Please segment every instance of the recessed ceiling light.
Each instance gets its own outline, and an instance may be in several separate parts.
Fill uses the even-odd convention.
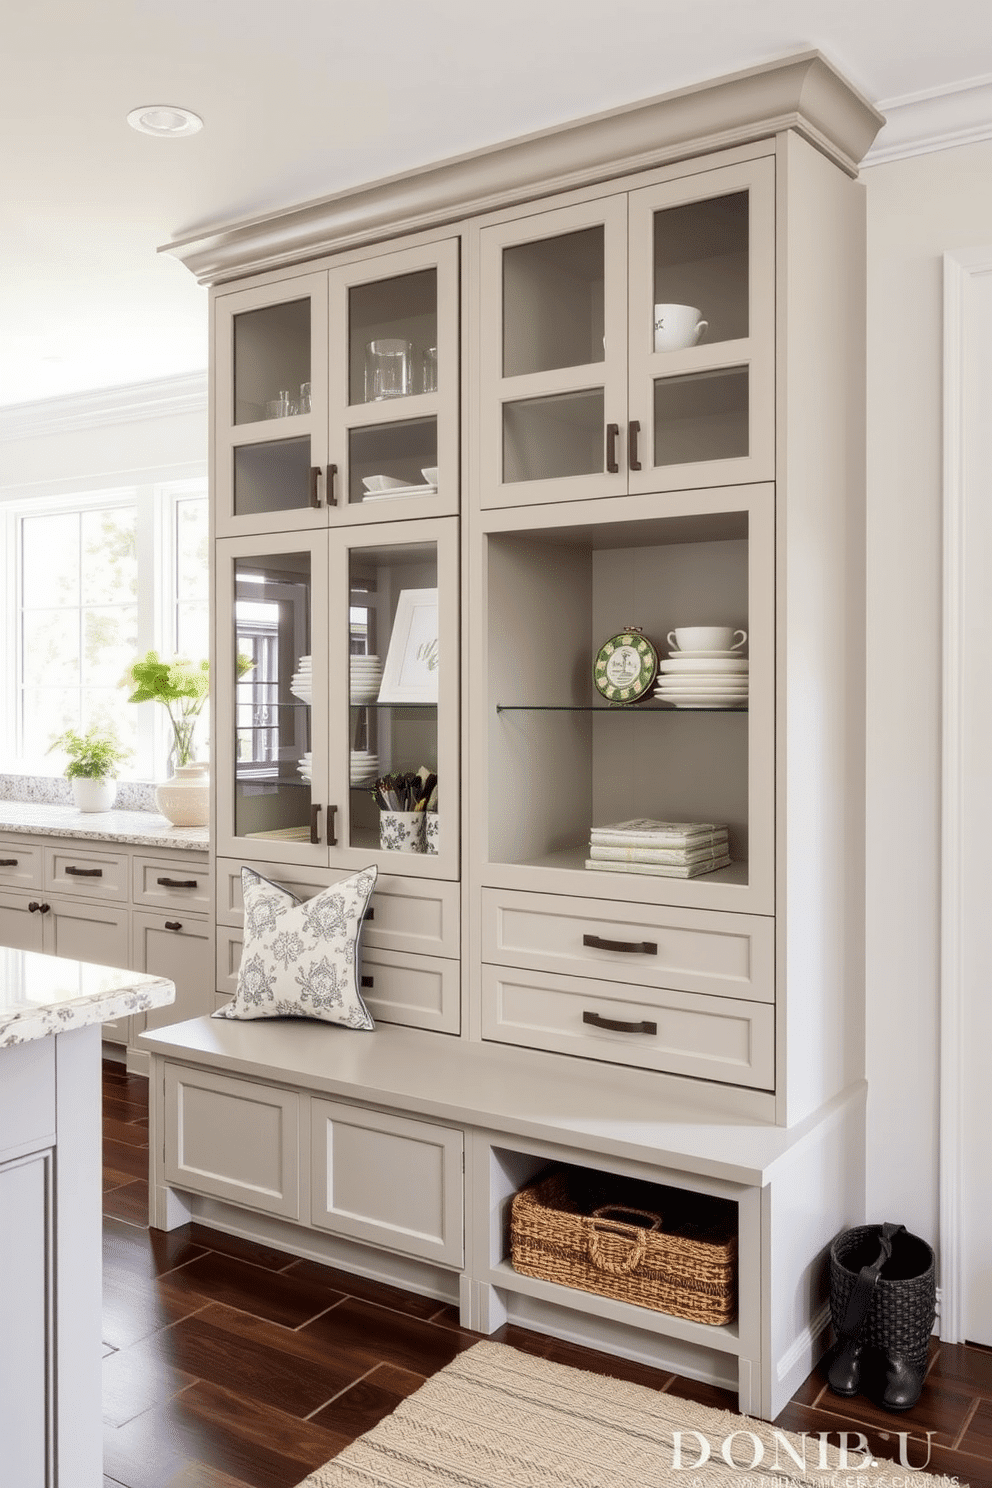
[[[178,137],[191,135],[199,131],[203,125],[202,119],[190,110],[169,105],[147,105],[131,111],[127,116],[127,122],[138,131],[161,137]]]

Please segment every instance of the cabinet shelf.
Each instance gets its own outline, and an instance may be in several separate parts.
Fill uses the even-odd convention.
[[[583,844],[555,849],[546,853],[516,860],[512,864],[513,869],[536,869],[574,872],[580,874],[588,881],[597,876],[597,870],[585,868],[585,862],[589,855],[588,841]],[[748,886],[748,861],[735,858],[729,865],[689,880],[670,878],[664,875],[657,875],[613,872],[607,869],[599,870],[603,877],[611,880],[649,879],[653,882],[672,884],[713,884]],[[491,859],[492,865],[498,865],[501,860]]]
[[[505,704],[497,703],[494,708],[497,715],[506,712],[556,712],[614,714],[629,716],[636,714],[670,714],[678,712],[722,712],[747,713],[747,707],[731,703],[724,707],[686,707],[678,708],[673,704],[603,705]]]

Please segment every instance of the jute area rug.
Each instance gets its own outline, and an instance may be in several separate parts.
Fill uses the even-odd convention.
[[[767,1423],[702,1406],[650,1388],[549,1362],[497,1343],[481,1342],[462,1354],[423,1385],[382,1422],[304,1480],[298,1488],[658,1488],[792,1488],[792,1484],[821,1488],[945,1488],[955,1482],[878,1460],[870,1467],[851,1442],[846,1457],[835,1442],[778,1431]]]

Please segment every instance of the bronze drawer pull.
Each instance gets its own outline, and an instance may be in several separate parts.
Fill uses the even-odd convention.
[[[67,865],[64,871],[67,876],[90,877],[102,877],[104,871],[100,868],[81,868],[71,865]]]
[[[174,920],[168,920],[164,922],[164,926],[167,930],[174,931],[178,931],[182,929],[182,923]]]
[[[327,844],[332,847],[337,845],[337,840],[335,826],[335,818],[337,809],[336,805],[328,805],[327,810]]]
[[[19,860],[15,858],[11,858],[9,859],[0,859],[0,867],[10,867],[17,866]]]
[[[615,952],[651,955],[658,955],[657,943],[649,942],[626,942],[609,940],[592,934],[584,934],[582,942],[584,946]]]
[[[657,1022],[644,1020],[639,1022],[611,1019],[592,1011],[585,1010],[582,1016],[582,1022],[596,1027],[618,1032],[653,1035],[657,1035]]]
[[[363,975],[361,978],[361,986],[364,988],[374,988],[374,978],[370,975]]]
[[[38,901],[29,901],[28,908],[29,912],[37,912],[42,908]]]
[[[158,877],[156,881],[158,885],[171,888],[194,889],[198,886],[198,880],[179,880],[166,877]]]
[[[309,502],[310,506],[315,509],[320,507],[319,482],[321,474],[321,470],[319,466],[315,466],[310,468],[310,479]]]
[[[366,909],[364,918],[366,922],[374,921],[375,915],[375,911],[374,906],[370,906]]]
[[[310,810],[310,843],[313,845],[319,845],[320,840],[319,831],[319,818],[321,807],[319,804],[312,804]]]
[[[327,506],[337,506],[337,501],[335,483],[338,467],[336,463],[329,463],[326,468],[325,480],[326,488],[326,502]]]

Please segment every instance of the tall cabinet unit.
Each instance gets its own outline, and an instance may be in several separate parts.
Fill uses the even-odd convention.
[[[864,1217],[863,997],[864,201],[856,170],[883,120],[814,52],[246,224],[205,234],[174,249],[214,292],[216,999],[232,995],[241,947],[240,868],[246,863],[304,897],[372,862],[380,875],[362,935],[362,981],[377,1033],[197,1020],[145,1036],[153,1064],[153,1223],[171,1227],[191,1215],[458,1303],[463,1325],[492,1333],[506,1318],[738,1389],[742,1409],[774,1417],[826,1344],[825,1254],[834,1233]],[[722,1200],[736,1216],[739,1303],[733,1320],[711,1326],[524,1274],[512,1263],[512,1194],[552,1164]],[[733,656],[702,656],[685,688],[610,699],[594,687],[593,660],[611,635],[644,635],[659,653],[661,678],[679,673],[670,633],[698,625],[747,632]],[[592,830],[638,817],[727,827],[726,860],[701,876],[668,876],[634,860],[612,869],[589,847]],[[400,853],[381,832],[371,779],[422,765],[439,777],[434,852]],[[265,1112],[257,1152],[238,1143],[239,1111]]]

